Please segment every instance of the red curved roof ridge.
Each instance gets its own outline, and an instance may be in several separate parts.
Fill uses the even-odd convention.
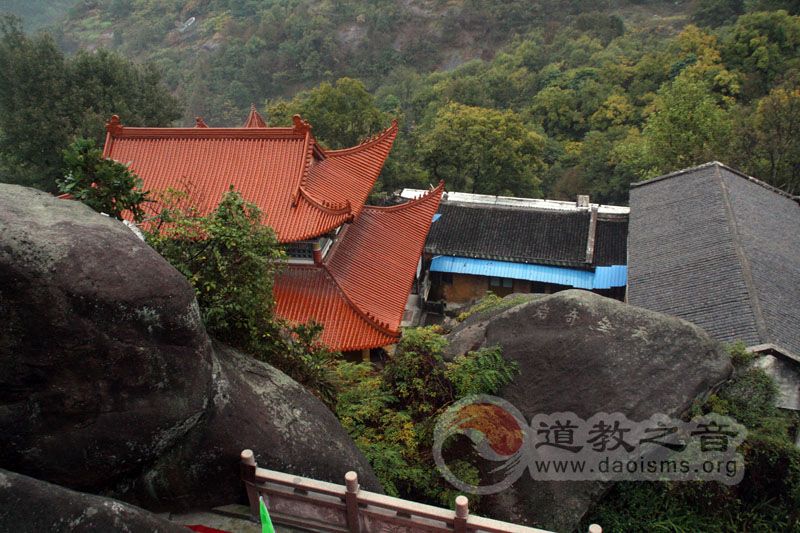
[[[251,104],[250,111],[247,119],[242,127],[245,128],[267,128],[268,126],[266,122],[263,118],[258,112],[256,108],[255,104]]]
[[[313,320],[324,325],[321,341],[331,349],[340,351],[359,350],[388,345],[397,341],[397,334],[388,334],[377,328],[357,311],[334,281],[327,269],[313,265],[292,265],[277,275],[274,290],[276,301],[276,314],[291,322],[297,323]]]
[[[391,138],[392,143],[399,130],[397,119],[393,119],[391,125],[381,132],[366,139],[360,143],[352,147],[334,150],[327,149],[322,152],[328,157],[334,157],[344,155],[365,149],[374,144]]]
[[[125,127],[115,114],[108,122],[104,156],[130,164],[130,168],[143,180],[145,190],[157,192],[171,188],[182,190],[187,183],[202,196],[196,204],[201,214],[212,211],[231,185],[264,212],[268,224],[275,230],[280,242],[290,242],[312,238],[326,233],[358,216],[383,167],[396,135],[396,124],[374,138],[352,149],[330,152],[322,151],[311,133],[311,126],[297,115],[292,127],[255,127],[227,128],[205,127],[181,128]],[[158,211],[159,205],[149,204],[148,209],[152,214]]]
[[[397,134],[397,127],[395,122],[394,125],[375,137],[351,149],[334,151],[323,151],[322,160],[316,160],[308,166],[303,185],[306,193],[313,198],[325,198],[335,206],[350,202],[352,217],[358,217],[380,173],[392,147]]]
[[[276,313],[287,320],[299,322],[312,318],[323,325],[322,342],[334,350],[347,351],[383,346],[396,342],[400,335],[400,325],[427,234],[440,202],[444,184],[440,185],[420,198],[392,207],[366,206],[358,219],[341,232],[323,265],[291,265],[277,276],[275,285]],[[329,313],[331,309],[338,309],[336,314]]]
[[[362,310],[348,297],[346,292],[340,286],[335,277],[326,264],[319,266],[324,269],[330,277],[332,282],[334,283],[341,296],[345,301],[353,310],[357,314],[379,332],[389,337],[396,338],[400,336],[399,327],[392,329],[390,324],[381,320],[368,311]]]
[[[391,330],[398,330],[408,296],[416,274],[416,270],[433,217],[438,208],[445,184],[441,184],[423,197],[392,207],[366,207],[340,240],[336,249],[330,255],[327,264],[337,283],[359,309],[390,325]],[[391,286],[386,286],[388,280],[392,280]]]
[[[317,208],[328,212],[335,215],[350,215],[351,211],[351,206],[348,200],[340,203],[335,203],[319,199],[317,199],[306,190],[306,188],[301,185],[299,188],[300,195]]]

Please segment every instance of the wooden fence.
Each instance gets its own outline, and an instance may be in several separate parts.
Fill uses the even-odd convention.
[[[251,514],[256,518],[259,513],[259,496],[263,496],[274,523],[313,531],[351,533],[389,532],[393,533],[420,532],[441,533],[445,532],[468,533],[476,532],[495,533],[549,533],[539,529],[521,526],[469,514],[467,497],[457,496],[455,511],[395,498],[360,489],[356,472],[350,471],[345,476],[345,486],[291,475],[258,467],[251,449],[241,452],[241,477],[246,486]],[[591,525],[588,533],[602,533],[602,529],[596,525]]]

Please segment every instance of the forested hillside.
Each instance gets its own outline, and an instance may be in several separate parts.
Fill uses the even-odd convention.
[[[76,3],[51,34],[65,52],[109,48],[128,58],[148,61],[160,71],[165,85],[179,100],[185,125],[198,115],[214,126],[239,125],[254,102],[273,125],[285,123],[298,111],[313,124],[318,138],[334,148],[349,145],[382,129],[396,116],[403,127],[379,185],[386,192],[402,186],[423,186],[445,178],[450,189],[484,193],[569,198],[584,192],[603,202],[625,203],[630,182],[716,158],[788,190],[797,191],[800,165],[798,69],[800,65],[800,4],[790,0],[600,1],[400,1],[220,0],[179,2],[170,0],[86,0]]]

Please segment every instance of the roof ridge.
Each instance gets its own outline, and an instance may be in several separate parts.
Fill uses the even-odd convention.
[[[630,187],[641,187],[656,182],[686,174],[711,167],[723,168],[732,173],[767,189],[775,193],[800,203],[800,197],[791,194],[781,189],[776,187],[716,160],[702,164],[675,171],[649,179],[636,182],[631,184]]]
[[[349,200],[346,199],[344,202],[336,203],[330,202],[316,198],[301,184],[298,188],[298,202],[300,197],[305,198],[310,205],[327,213],[335,215],[352,214],[352,207]]]
[[[390,336],[395,337],[399,336],[400,331],[395,331],[390,328],[389,324],[380,320],[372,314],[361,309],[352,301],[341,286],[333,273],[328,267],[326,263],[322,263],[320,266],[331,280],[339,293],[350,308],[354,310],[356,314],[381,333]]]
[[[314,139],[310,132],[310,128],[305,130],[305,135],[303,151],[305,155],[300,172],[300,179],[293,203],[292,201],[293,206],[296,206],[306,184],[313,154]],[[294,116],[299,120],[299,114]]]
[[[219,137],[259,138],[268,137],[289,138],[298,137],[305,132],[295,127],[268,127],[258,128],[236,127],[197,127],[197,121],[194,127],[138,127],[124,126],[121,122],[120,117],[115,114],[106,123],[107,136],[116,137],[153,137],[158,138],[205,137],[213,138]]]
[[[553,208],[549,208],[537,206],[518,206],[491,204],[485,204],[448,200],[443,204],[459,207],[481,209],[487,209],[508,211],[521,212],[529,212],[563,214],[569,215],[582,213],[587,214],[591,213],[591,208],[577,208],[572,210]],[[605,213],[603,214],[627,216],[625,213]]]
[[[347,148],[335,150],[324,150],[323,152],[326,157],[334,157],[359,152],[381,142],[385,139],[391,137],[392,143],[397,134],[399,129],[397,120],[393,119],[390,127],[386,128],[381,132],[365,140],[354,146]]]
[[[379,206],[365,205],[363,210],[369,210],[383,212],[405,210],[434,200],[440,203],[441,199],[441,193],[444,189],[445,182],[441,179],[436,188],[431,189],[421,196],[403,203],[391,206]]]
[[[250,111],[246,120],[242,128],[267,128],[268,124],[258,112],[254,103],[251,103]]]
[[[758,294],[753,282],[753,278],[748,257],[743,248],[741,237],[736,217],[734,215],[734,209],[730,199],[729,191],[720,171],[724,165],[717,163],[714,175],[722,194],[726,221],[732,236],[734,250],[742,270],[742,276],[750,302],[756,329],[763,342],[767,343],[772,342],[769,328],[767,328]]]

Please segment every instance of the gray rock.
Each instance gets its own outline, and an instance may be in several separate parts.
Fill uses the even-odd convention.
[[[242,449],[253,449],[259,466],[341,484],[347,471],[357,470],[359,481],[365,489],[381,492],[381,487],[371,468],[334,416],[325,406],[289,377],[272,367],[223,345],[214,343],[214,391],[212,406],[200,430],[191,432],[182,444],[165,453],[132,485],[125,488],[123,499],[147,503],[145,507],[157,509],[175,508],[175,502],[186,508],[196,507],[196,501],[207,502],[209,507],[221,501],[233,502],[240,494],[238,458]],[[208,483],[211,474],[215,482]]]
[[[78,532],[186,533],[188,529],[159,517],[139,508],[113,499],[77,492],[29,477],[0,469],[0,530],[18,533],[65,532]]]
[[[586,291],[569,290],[504,309],[499,309],[469,318],[449,335],[451,346],[463,351],[500,344],[505,358],[518,362],[521,374],[499,394],[517,408],[529,420],[538,413],[573,412],[585,419],[599,412],[621,412],[632,420],[643,420],[658,412],[677,417],[686,412],[696,398],[703,396],[727,379],[733,369],[720,345],[699,328],[683,320],[631,306]],[[534,481],[525,473],[513,487],[496,495],[484,497],[482,502],[495,518],[560,531],[568,531],[575,527],[590,505],[602,495],[609,485],[598,482],[556,482]]]
[[[208,404],[211,387],[211,345],[200,319],[193,291],[182,276],[120,222],[98,214],[79,202],[54,199],[48,194],[17,186],[0,184],[0,364],[0,466],[76,489],[90,491],[108,487],[133,476],[181,438],[201,417]]]
[[[307,391],[277,370],[227,348],[213,345],[201,322],[193,290],[183,277],[119,221],[99,215],[79,202],[60,200],[32,189],[0,184],[0,443],[0,467],[82,491],[101,492],[156,510],[229,504],[243,494],[238,465],[241,449],[251,448],[266,467],[340,483],[346,470],[357,470],[365,488],[381,490],[372,470],[333,415]]]

